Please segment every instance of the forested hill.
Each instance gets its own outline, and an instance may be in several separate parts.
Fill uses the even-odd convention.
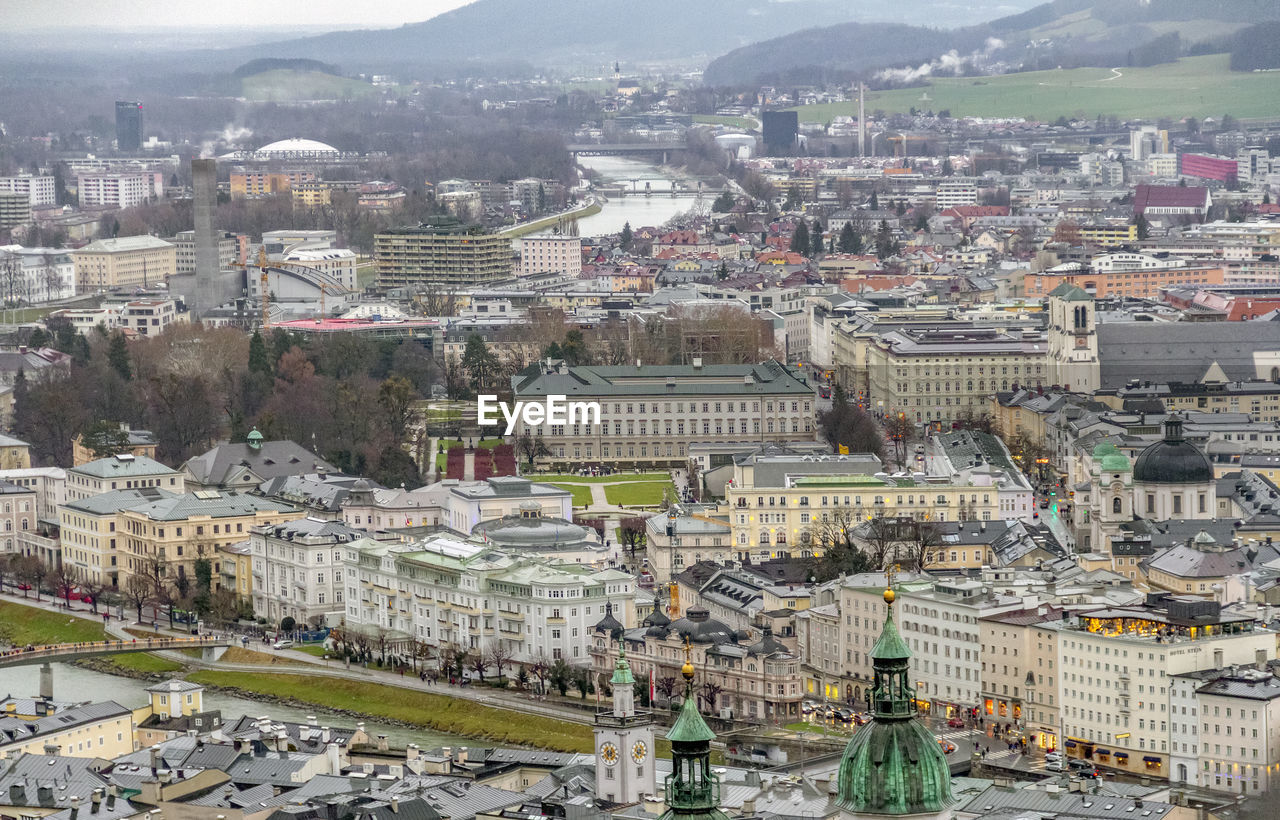
[[[916,67],[954,51],[954,55],[920,75],[945,72],[957,64],[999,65],[1004,70],[1030,70],[1062,67],[1144,65],[1170,61],[1186,55],[1232,51],[1238,34],[1253,23],[1280,20],[1280,3],[1270,0],[1053,0],[1023,12],[981,24],[947,30],[933,30],[920,27],[846,24],[805,30],[740,48],[710,63],[703,80],[710,85],[752,86],[764,82],[798,84],[873,76],[878,69]],[[1266,44],[1265,34],[1248,41]]]

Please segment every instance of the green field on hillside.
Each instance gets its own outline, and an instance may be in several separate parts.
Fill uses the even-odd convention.
[[[1026,117],[1047,122],[1060,116],[1094,118],[1099,114],[1141,118],[1232,115],[1238,117],[1276,117],[1280,98],[1280,72],[1230,72],[1226,54],[1184,58],[1174,63],[1142,68],[1089,68],[1028,72],[991,77],[937,78],[929,86],[867,93],[866,103],[868,111],[905,112],[912,108],[950,111],[952,116]],[[798,107],[802,122],[829,122],[833,117],[856,112],[856,101]]]
[[[248,100],[274,102],[304,100],[332,100],[353,99],[377,93],[377,89],[365,82],[320,72],[277,69],[243,78],[241,82],[243,96]]]

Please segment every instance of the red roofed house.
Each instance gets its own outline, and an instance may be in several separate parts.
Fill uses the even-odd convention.
[[[1010,210],[1009,206],[996,206],[971,205],[967,206],[956,206],[948,208],[940,212],[940,216],[959,219],[964,230],[968,230],[976,219],[980,218],[998,216],[1010,216]]]

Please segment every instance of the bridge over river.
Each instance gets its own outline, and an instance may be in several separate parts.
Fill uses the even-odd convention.
[[[34,646],[15,648],[0,653],[0,668],[41,664],[40,697],[53,698],[53,678],[52,663],[129,653],[189,649],[201,649],[204,658],[211,661],[217,660],[225,649],[233,644],[230,638],[210,636],[164,637],[122,639]]]

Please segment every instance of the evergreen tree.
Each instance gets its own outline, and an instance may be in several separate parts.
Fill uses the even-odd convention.
[[[807,257],[809,254],[809,231],[805,221],[799,221],[792,235],[789,250]]]
[[[489,349],[487,344],[479,334],[471,334],[467,341],[461,363],[468,372],[473,390],[478,393],[483,392],[497,374],[499,367],[499,362],[496,355]]]
[[[1149,238],[1150,234],[1150,225],[1144,214],[1138,214],[1134,219],[1134,223],[1136,227],[1136,235],[1139,240],[1144,240]]]
[[[874,210],[878,210],[879,208],[878,194],[873,191],[869,200],[868,205],[869,209]]]
[[[856,237],[856,233],[851,222],[846,222],[840,231],[838,248],[841,253],[851,254],[859,252],[855,250]]]
[[[712,207],[712,212],[722,213],[726,213],[732,210],[736,203],[734,196],[729,190],[724,190],[714,201]]]
[[[1264,191],[1264,192],[1261,204],[1266,205],[1271,204],[1271,198],[1269,190]]]
[[[810,257],[817,257],[823,252],[824,248],[823,235],[824,231],[820,222],[815,221],[814,225],[810,232]]]
[[[954,170],[950,158],[944,160],[941,171],[941,176],[951,176],[954,174]]]
[[[107,420],[101,420],[89,425],[81,435],[81,443],[92,455],[94,459],[107,458],[130,450],[128,434],[120,428],[118,423]]]
[[[895,242],[890,228],[885,220],[881,220],[875,239],[876,253],[877,257],[882,261],[888,258],[894,254]]]
[[[132,379],[132,368],[126,339],[122,333],[118,331],[111,336],[108,346],[107,357],[109,366],[126,381]]]
[[[273,368],[267,351],[265,342],[259,331],[255,330],[250,340],[248,360],[248,372],[268,376],[273,375]]]
[[[624,225],[620,235],[620,247],[625,250],[629,248],[633,240],[633,232],[628,220]]]

